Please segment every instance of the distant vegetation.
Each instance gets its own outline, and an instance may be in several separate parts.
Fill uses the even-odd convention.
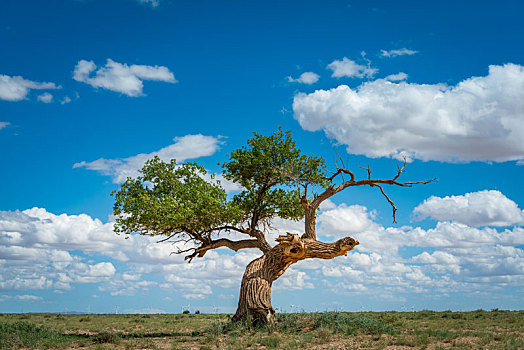
[[[278,324],[256,328],[250,322],[234,323],[229,322],[231,315],[219,314],[97,315],[27,314],[0,314],[0,349],[41,348],[133,349],[137,348],[158,349],[162,348],[181,349],[307,349],[383,349],[389,346],[423,349],[470,349],[474,348],[491,349],[524,349],[524,311],[501,311],[496,309],[491,311],[478,310],[473,312],[438,312],[430,311],[410,312],[304,313],[278,314]]]

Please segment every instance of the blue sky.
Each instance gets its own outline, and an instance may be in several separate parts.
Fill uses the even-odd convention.
[[[391,177],[403,156],[409,161],[404,180],[440,179],[435,183],[410,189],[392,188],[386,190],[398,207],[397,224],[392,224],[391,209],[380,193],[370,188],[354,188],[338,195],[319,213],[319,233],[326,242],[350,234],[362,243],[352,254],[329,261],[309,261],[296,264],[274,284],[273,304],[286,312],[299,307],[308,310],[400,310],[404,308],[465,310],[498,308],[523,309],[524,275],[524,192],[522,184],[524,155],[524,58],[522,13],[524,5],[515,1],[438,2],[402,1],[295,1],[55,0],[45,1],[0,1],[0,183],[0,312],[69,311],[113,312],[116,306],[123,312],[178,312],[190,303],[192,310],[234,312],[244,266],[258,254],[250,249],[236,254],[221,249],[187,265],[180,256],[168,255],[175,247],[143,237],[122,238],[112,234],[112,191],[152,155],[200,162],[212,173],[220,170],[216,163],[224,160],[230,151],[243,145],[252,132],[270,133],[280,125],[292,131],[300,148],[306,153],[323,156],[332,167],[338,152],[361,177],[359,166],[370,166],[377,177]],[[302,232],[301,223],[275,222],[273,236],[279,230]]]

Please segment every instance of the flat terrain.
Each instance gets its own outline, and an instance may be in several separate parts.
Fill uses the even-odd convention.
[[[0,314],[0,349],[35,348],[135,349],[352,349],[524,349],[524,311],[487,311],[479,310],[471,312],[440,312],[426,311],[414,312],[312,313],[280,314],[278,324],[268,328],[254,328],[241,324],[230,324],[229,315],[191,314],[125,315],[73,315],[51,314]]]

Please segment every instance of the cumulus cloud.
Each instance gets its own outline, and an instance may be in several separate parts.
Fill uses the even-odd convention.
[[[328,242],[349,235],[360,241],[360,245],[346,256],[328,260],[306,260],[293,265],[274,285],[275,290],[295,290],[319,287],[326,288],[335,293],[347,295],[365,294],[380,299],[386,294],[389,300],[402,300],[402,293],[420,293],[436,297],[455,292],[462,293],[482,289],[488,292],[501,288],[519,287],[524,283],[524,250],[520,248],[524,243],[524,231],[523,227],[501,230],[490,227],[479,228],[455,221],[438,222],[433,228],[425,229],[418,227],[383,227],[374,221],[375,213],[364,206],[329,203],[321,209],[317,220],[319,237]],[[214,288],[231,289],[237,292],[246,264],[262,254],[257,249],[249,249],[233,254],[225,247],[208,252],[203,259],[195,259],[190,265],[185,262],[182,255],[170,255],[183,245],[157,242],[157,238],[137,235],[126,236],[113,234],[113,222],[104,223],[87,215],[57,215],[38,207],[27,210],[0,212],[0,290],[13,291],[51,289],[60,292],[74,288],[76,284],[97,283],[100,291],[115,296],[131,296],[160,288],[187,299],[206,299],[212,296]],[[283,220],[274,223],[274,229],[281,233],[285,231],[299,233],[303,232],[303,223]],[[405,256],[400,252],[410,247],[416,247],[416,254]],[[465,204],[473,209],[478,203],[471,199]],[[268,240],[274,245],[274,237],[270,235]],[[239,239],[232,233],[228,238]],[[150,281],[152,275],[161,277]],[[113,265],[114,260],[121,262]]]
[[[344,84],[330,90],[318,90],[310,94],[300,93],[295,95],[293,104],[294,116],[305,130],[311,131],[324,130],[328,136],[347,146],[348,153],[365,155],[372,158],[383,157],[446,161],[451,162],[486,161],[500,162],[524,159],[524,67],[513,63],[500,66],[491,65],[487,76],[469,78],[452,87],[441,84],[410,84],[405,82],[395,83],[382,79],[364,83],[355,90]]]
[[[455,264],[459,263],[459,259],[451,254],[446,252],[438,251],[432,253],[424,252],[412,258],[412,261],[417,263],[434,264],[444,264],[448,265]]]
[[[501,192],[494,190],[485,190],[457,196],[447,196],[443,198],[432,196],[416,207],[413,212],[416,219],[422,220],[428,217],[438,221],[450,220],[462,223],[473,227],[486,226],[503,226],[520,225],[524,224],[524,210],[519,209],[516,203],[502,194]]]
[[[135,177],[139,175],[138,170],[142,168],[146,161],[156,156],[165,162],[175,158],[180,164],[188,159],[193,159],[214,154],[219,148],[222,143],[219,137],[206,136],[199,134],[195,135],[188,135],[174,138],[174,143],[157,151],[150,153],[144,153],[126,158],[110,159],[101,158],[91,162],[82,161],[73,165],[73,169],[82,167],[90,170],[94,170],[112,177],[114,183],[120,183],[124,181],[129,177]],[[224,178],[222,183],[227,185]]]
[[[374,222],[371,220],[376,216],[374,212],[369,213],[366,207],[359,205],[348,206],[342,203],[342,205],[327,209],[322,211],[317,220],[321,227],[320,233],[326,236],[335,237],[344,237],[350,234],[361,232],[374,226]]]
[[[171,252],[189,247],[183,244],[157,243],[158,238],[138,235],[127,236],[117,235],[113,232],[113,222],[104,223],[87,215],[56,215],[41,208],[34,208],[22,211],[0,211],[0,290],[40,290],[44,289],[69,290],[77,283],[100,283],[99,289],[112,295],[132,295],[145,292],[154,287],[178,290],[189,298],[196,293],[211,294],[211,285],[217,285],[223,287],[238,287],[246,264],[261,254],[250,250],[232,256],[219,254],[223,249],[209,252],[204,259],[198,259],[189,265],[184,259],[184,255],[172,255]],[[117,271],[110,258],[127,264],[128,271]],[[147,274],[163,274],[165,283],[147,280]],[[82,252],[103,261],[99,262],[88,260],[76,252]]]
[[[18,101],[26,99],[28,94],[29,94],[30,90],[43,90],[60,89],[61,87],[51,82],[45,82],[41,83],[28,80],[25,79],[20,76],[15,76],[11,77],[6,75],[0,75],[0,100],[14,101]]]
[[[290,76],[287,77],[288,82],[294,82],[306,84],[310,85],[315,83],[319,80],[320,76],[317,74],[313,72],[303,72],[299,77],[295,79]]]
[[[307,272],[296,270],[298,269],[290,268],[280,278],[275,281],[273,289],[276,291],[290,291],[306,289],[310,289],[314,288],[313,283],[309,282],[312,278],[305,273]]]
[[[61,100],[60,104],[61,103],[62,105],[70,103],[72,101],[70,97],[66,96]]]
[[[420,228],[404,227],[399,228],[383,227],[375,223],[362,231],[351,235],[360,241],[360,245],[345,258],[326,261],[320,268],[323,277],[335,277],[338,282],[334,284],[328,279],[325,284],[335,293],[347,295],[364,294],[382,300],[382,294],[387,291],[393,299],[398,298],[400,293],[423,293],[428,296],[442,297],[445,293],[475,291],[481,285],[484,290],[494,291],[499,288],[517,287],[524,282],[524,250],[517,247],[524,243],[524,230],[520,227],[500,232],[492,228],[477,229],[460,223],[440,222],[434,228],[426,230]],[[399,250],[407,247],[416,247],[421,253],[410,258],[403,258]],[[355,289],[344,288],[348,285],[362,287]],[[342,214],[338,221],[344,221]]]
[[[154,8],[158,7],[160,3],[160,0],[138,0],[138,2],[144,4],[149,5]]]
[[[408,75],[407,74],[403,72],[399,72],[399,73],[386,76],[385,79],[385,80],[392,81],[402,81],[407,79],[408,77]]]
[[[385,50],[381,50],[381,56],[391,58],[389,57],[394,57],[406,55],[413,55],[417,53],[418,53],[418,51],[412,50],[405,48],[401,48],[403,49]]]
[[[367,66],[365,65],[361,65],[345,57],[344,56],[342,60],[336,60],[331,63],[327,65],[327,68],[333,71],[332,76],[337,78],[344,77],[355,77],[362,78],[367,77],[372,78],[378,71],[378,69],[370,67],[369,62]]]
[[[112,248],[120,243],[116,235],[108,235],[112,230],[112,225],[105,224],[84,214],[78,215],[54,215],[41,208],[35,208],[19,212],[0,212],[0,264],[2,271],[0,281],[0,290],[27,290],[50,289],[66,290],[71,289],[71,283],[94,283],[109,280],[115,273],[115,268],[111,262],[83,262],[84,258],[68,252],[80,250],[86,252],[94,252]]]
[[[45,93],[38,96],[37,97],[38,100],[45,103],[51,103],[53,100],[53,95],[47,92],[45,92]]]
[[[9,295],[0,295],[0,302],[3,301],[9,300],[24,301],[39,301],[43,300],[43,298],[39,296],[31,295],[17,295],[13,296]]]
[[[0,130],[6,127],[11,123],[8,122],[0,122]]]
[[[121,93],[132,97],[143,96],[143,80],[161,81],[166,82],[173,83],[177,82],[173,74],[167,67],[161,66],[131,65],[122,64],[107,58],[106,66],[98,68],[93,61],[81,60],[76,65],[73,75],[73,79],[80,82],[86,83],[96,88],[101,88]]]

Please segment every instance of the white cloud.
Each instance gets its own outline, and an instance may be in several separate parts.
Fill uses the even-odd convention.
[[[9,125],[11,124],[8,122],[0,122],[0,130],[8,126]]]
[[[378,69],[369,67],[369,61],[367,66],[358,64],[358,63],[345,57],[341,60],[336,60],[331,63],[327,65],[327,68],[333,71],[332,77],[338,77],[336,78],[345,77],[356,77],[360,78],[369,77],[373,77],[378,71]]]
[[[455,264],[459,263],[459,259],[449,253],[440,251],[437,251],[431,254],[427,253],[429,252],[424,252],[412,258],[412,261],[417,263],[434,264],[447,264],[445,265]]]
[[[287,77],[288,82],[294,82],[306,84],[310,85],[315,83],[319,80],[320,76],[317,74],[313,72],[305,72],[298,76],[300,77],[295,79],[290,76]]]
[[[125,94],[132,97],[143,96],[143,80],[161,81],[166,82],[173,83],[177,82],[173,74],[167,67],[159,66],[131,65],[122,64],[107,58],[106,66],[98,68],[93,61],[82,60],[78,62],[74,70],[73,79],[77,81],[86,83],[96,88],[101,88]],[[94,71],[94,76],[91,76]]]
[[[14,101],[18,101],[26,99],[31,89],[40,90],[60,89],[61,87],[56,85],[51,82],[45,82],[41,83],[28,80],[25,79],[20,76],[15,76],[11,77],[6,75],[0,75],[0,100]]]
[[[400,234],[407,240],[403,242],[405,246],[413,246],[439,248],[469,248],[498,245],[507,246],[514,246],[524,244],[524,229],[520,227],[500,232],[493,228],[487,227],[480,229],[471,227],[460,223],[450,222],[438,222],[434,229],[424,230],[417,228]]]
[[[515,202],[505,196],[501,192],[494,190],[485,190],[457,196],[447,196],[443,198],[433,196],[427,199],[414,209],[413,213],[417,219],[431,218],[439,221],[448,220],[456,221],[473,227],[486,226],[503,226],[520,225],[524,224],[524,210],[520,210]]]
[[[315,287],[311,282],[307,282],[312,278],[304,272],[293,268],[289,268],[280,278],[275,281],[273,286],[273,290],[278,291],[290,291],[306,289],[311,289]]]
[[[405,48],[401,48],[403,49],[388,50],[390,51],[385,50],[381,50],[381,56],[386,57],[394,57],[406,55],[413,55],[417,53],[418,53],[418,51],[412,50]]]
[[[84,214],[78,215],[55,215],[40,207],[22,211],[0,211],[0,284],[0,290],[39,290],[44,289],[69,290],[79,283],[100,283],[99,290],[103,291],[115,296],[122,295],[128,296],[147,292],[150,288],[159,287],[178,291],[187,298],[193,298],[197,295],[212,295],[212,286],[219,286],[223,288],[238,288],[246,265],[261,254],[258,250],[250,249],[233,255],[223,254],[226,248],[208,252],[204,259],[196,259],[189,265],[184,259],[184,255],[173,255],[172,252],[189,247],[179,243],[174,245],[169,242],[157,243],[158,237],[135,235],[116,235],[113,231],[113,222],[103,223]],[[124,263],[128,271],[118,271],[110,261],[99,261],[111,258]],[[148,274],[156,274],[164,277],[165,284],[148,280]],[[98,261],[86,260],[77,251],[96,257]]]
[[[327,288],[332,292],[348,295],[363,294],[380,299],[382,293],[392,300],[401,300],[401,293],[421,293],[438,297],[446,293],[475,291],[481,286],[487,292],[497,289],[514,287],[524,284],[524,250],[518,247],[524,243],[524,229],[520,227],[500,231],[490,227],[476,228],[457,222],[438,222],[434,228],[426,229],[408,227],[383,227],[372,220],[375,214],[363,206],[328,203],[318,216],[318,233],[323,236],[332,235],[328,241],[349,235],[359,240],[361,244],[346,256],[328,260],[307,260],[294,265],[274,284],[275,290],[296,290],[308,288]],[[113,234],[113,223],[103,223],[86,215],[56,215],[38,207],[24,211],[0,212],[0,290],[34,290],[45,289],[66,291],[81,283],[98,283],[99,290],[115,296],[129,296],[147,292],[154,288],[169,290],[186,299],[205,299],[213,297],[213,288],[230,289],[237,293],[246,265],[261,254],[257,249],[247,249],[235,254],[224,248],[208,252],[203,259],[195,259],[190,265],[185,262],[182,255],[170,255],[179,246],[168,243],[157,243],[158,238],[138,235],[125,236]],[[303,223],[284,221],[273,224],[280,231],[303,232]],[[415,256],[402,257],[401,248],[417,247]],[[158,276],[164,280],[150,281],[150,276]],[[114,265],[108,258],[123,262]],[[88,261],[79,251],[89,255]]]
[[[152,308],[145,308],[139,309],[127,308],[129,309],[125,309],[124,312],[126,314],[164,314],[167,312],[166,311],[162,309]]]
[[[407,80],[408,76],[407,74],[403,72],[399,72],[399,73],[386,76],[385,79],[385,80],[392,81],[402,81]]]
[[[101,284],[98,289],[103,292],[108,292],[112,296],[133,296],[139,293],[146,293],[150,291],[150,287],[156,287],[159,283],[153,281],[143,280],[138,281],[134,280],[123,280],[121,275],[116,275],[110,280],[105,283]]]
[[[160,0],[139,0],[137,1],[143,4],[149,5],[154,8],[158,7],[160,3]]]
[[[368,212],[366,207],[359,205],[346,206],[344,203],[342,205],[322,211],[317,220],[321,227],[320,234],[331,237],[342,237],[369,229],[375,225],[372,219],[375,214]]]
[[[13,296],[7,295],[0,295],[0,302],[2,302],[6,300],[28,301],[39,301],[43,300],[43,298],[39,296],[31,295],[17,295]]]
[[[333,209],[337,207],[335,203],[328,198],[321,203],[319,207],[319,210],[323,211],[324,210]]]
[[[73,168],[83,167],[90,170],[95,170],[103,174],[113,177],[113,183],[119,183],[125,181],[127,177],[135,177],[139,175],[138,170],[141,169],[147,160],[157,156],[164,161],[169,161],[175,158],[179,164],[188,159],[192,159],[212,155],[217,151],[222,143],[219,137],[206,136],[199,134],[196,135],[188,135],[174,138],[174,143],[157,151],[150,153],[144,153],[126,158],[112,159],[107,159],[101,158],[91,162],[82,161],[73,165]],[[226,184],[226,181],[220,181]]]
[[[65,96],[60,103],[63,104],[61,105],[67,104],[71,102],[71,98],[67,96]]]
[[[314,271],[320,270],[324,278],[337,278],[335,284],[329,279],[322,281],[322,285],[335,293],[347,295],[363,294],[380,299],[382,293],[388,293],[393,299],[399,298],[398,293],[423,293],[441,298],[445,293],[475,291],[480,285],[489,284],[482,289],[493,291],[497,289],[520,286],[524,281],[524,250],[517,247],[524,244],[524,229],[520,227],[501,231],[488,227],[480,229],[456,222],[438,222],[435,227],[427,230],[406,226],[398,228],[392,227],[383,227],[372,221],[372,217],[366,207],[341,205],[321,212],[318,218],[317,233],[322,236],[332,235],[335,239],[349,235],[360,241],[360,245],[346,257],[339,258],[323,262],[308,273],[312,277],[311,282],[319,281]],[[411,258],[403,258],[400,253],[401,248],[416,247],[421,252]],[[294,267],[300,270],[304,268],[300,262]],[[347,285],[359,285],[356,289],[346,288]]]
[[[53,100],[53,95],[47,92],[44,93],[38,96],[37,97],[38,100],[44,103],[51,103]]]
[[[123,239],[112,233],[112,225],[103,223],[84,214],[78,215],[54,215],[41,208],[33,208],[22,212],[18,211],[12,212],[7,211],[0,212],[0,265],[3,271],[0,275],[0,290],[27,290],[50,289],[66,290],[71,289],[71,283],[95,283],[108,280],[116,273],[115,267],[109,262],[94,262],[84,263],[82,257],[69,253],[69,250],[91,252],[110,250],[122,244]]]
[[[425,84],[394,83],[381,79],[365,83],[355,90],[345,85],[329,90],[318,90],[310,94],[300,93],[295,96],[293,104],[294,115],[304,129],[310,131],[324,130],[328,136],[348,146],[348,153],[365,155],[372,158],[384,157],[447,161],[451,162],[488,161],[500,162],[524,159],[524,66],[507,64],[503,66],[490,66],[488,75],[484,77],[471,77],[451,87],[440,84],[433,85]]]

